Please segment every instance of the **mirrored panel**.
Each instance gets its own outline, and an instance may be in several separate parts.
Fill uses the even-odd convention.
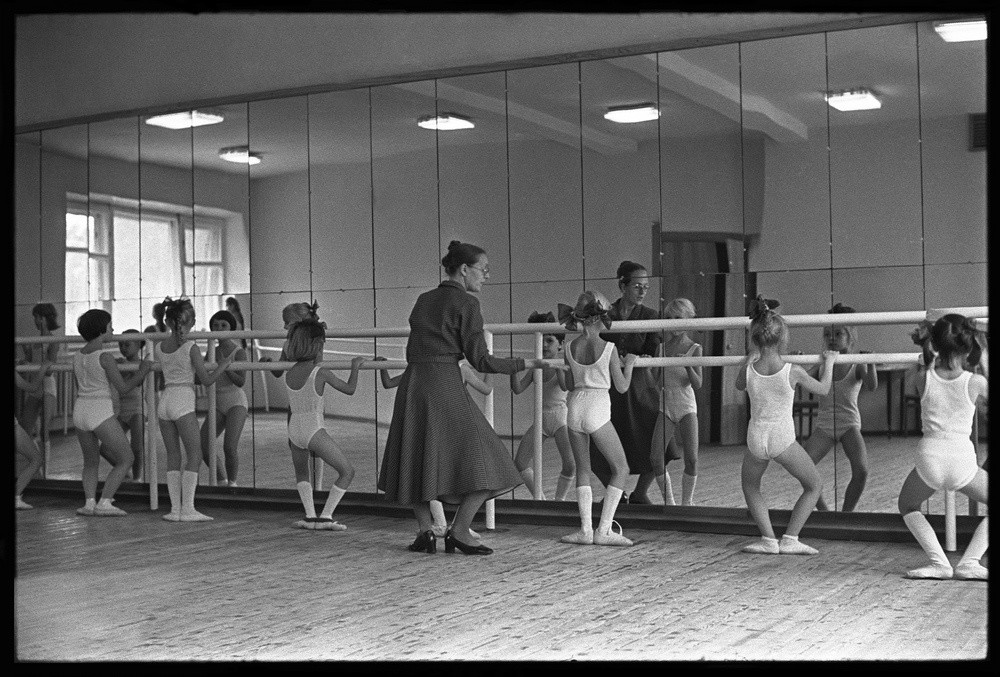
[[[248,140],[250,153],[259,155],[259,162],[249,165],[250,191],[250,259],[252,274],[251,284],[254,293],[295,292],[308,296],[312,288],[311,271],[314,265],[312,257],[312,227],[309,200],[307,97],[291,97],[287,98],[251,102],[248,106]]]
[[[14,266],[15,333],[19,336],[34,333],[35,328],[31,315],[31,308],[39,298],[43,267],[39,259],[41,236],[41,174],[42,152],[40,131],[15,135],[14,156],[15,183],[14,188],[15,214],[14,247],[17,254]]]
[[[658,53],[660,124],[660,166],[662,226],[665,232],[708,233],[742,235],[744,222],[741,156],[739,45],[732,44]]]
[[[836,452],[838,480],[837,509],[850,508],[862,512],[891,512],[896,510],[895,500],[902,482],[911,468],[914,438],[907,439],[907,429],[904,418],[913,419],[914,390],[912,364],[879,364],[875,369],[876,388],[872,389],[862,370],[835,369],[835,377],[840,377],[836,393],[845,395],[835,415],[820,423],[828,437],[837,437],[838,446]],[[924,307],[923,272],[919,266],[832,270],[833,300],[861,312],[876,312],[918,310]],[[850,352],[911,353],[919,352],[909,336],[914,326],[903,324],[853,326],[844,334],[826,334],[834,341],[843,336]],[[854,434],[852,428],[860,430],[860,436]],[[851,404],[856,396],[856,410]],[[827,498],[831,509],[835,505]]]
[[[659,221],[658,104],[656,54],[582,62],[580,66],[580,85],[583,155],[583,241],[587,280],[602,280],[598,288],[613,299],[615,271],[622,260],[647,261],[654,244],[650,241],[652,224]],[[652,111],[639,122],[619,122],[607,117],[629,120],[628,109],[644,108]]]
[[[834,100],[830,100],[830,182],[833,264],[835,268],[886,265],[919,265],[922,260],[921,234],[920,121],[915,23],[827,33],[829,88],[830,95],[866,90],[874,108],[839,110],[832,104],[845,105]]]
[[[435,84],[432,80],[371,88],[372,207],[375,280],[375,289],[406,287],[423,288],[438,284],[442,276],[440,261],[445,252],[440,244],[437,173],[437,131],[419,126],[419,122],[436,114]],[[389,324],[394,326],[405,325],[408,309]]]
[[[40,218],[31,253],[38,268],[34,276],[39,283],[31,289],[23,310],[27,317],[23,326],[27,335],[78,336],[76,320],[93,302],[99,307],[98,298],[107,298],[106,277],[108,256],[107,223],[90,218],[88,192],[88,129],[85,124],[40,132],[38,211]],[[82,471],[82,455],[71,424],[75,388],[72,371],[61,371],[48,380],[47,390],[42,397],[24,397],[19,420],[26,430],[36,436],[43,455],[42,473],[45,478],[79,479]],[[67,364],[81,344],[75,341],[70,344],[56,344],[49,347],[34,346],[23,352],[23,358],[31,362],[41,362],[43,358]],[[35,304],[50,304],[46,309],[50,319],[34,315]]]
[[[531,468],[532,482],[538,477],[534,470],[534,389],[531,372],[526,370],[512,376],[496,375],[493,382],[497,401],[505,400],[510,412],[509,426],[496,429],[504,439],[509,436],[518,470]],[[558,316],[558,303],[573,305],[583,286],[582,280],[568,280],[548,283],[527,283],[514,285],[511,290],[512,321],[518,323],[529,322],[533,314]],[[560,473],[575,477],[575,464],[565,428],[561,433],[557,424],[543,422],[541,490],[546,500],[556,499]],[[543,342],[543,358],[562,360],[569,341],[580,334],[574,332],[560,332],[553,335],[554,339]],[[530,334],[513,336],[509,354],[514,357],[531,358],[535,356],[535,336]],[[559,388],[558,380],[547,384],[543,391],[543,410],[547,401],[550,409],[560,409],[557,401],[564,400],[567,393]],[[526,484],[514,489],[513,499],[530,499],[534,496]],[[570,489],[562,496],[562,500],[574,500],[575,479],[569,483]],[[555,421],[561,420],[557,413]]]
[[[986,99],[986,41],[944,42],[933,29],[933,22],[918,23],[920,82],[921,143],[924,232],[924,256],[927,263],[961,263],[986,261]]]
[[[816,269],[830,266],[830,208],[827,119],[827,105],[823,97],[826,85],[825,35],[816,34],[750,42],[740,44],[743,127],[744,230],[750,240],[748,264],[750,270]]]
[[[372,178],[369,120],[369,98],[367,89],[309,95],[309,162],[310,210],[312,226],[313,284],[316,290],[369,289],[372,285]]]
[[[510,280],[508,203],[507,198],[507,135],[505,95],[505,72],[436,80],[438,115],[450,114],[467,119],[474,127],[437,131],[439,201],[441,225],[440,248],[443,254],[451,240],[471,242],[483,247],[489,256],[491,269],[489,285],[503,284]],[[507,316],[492,315],[487,322],[508,322]]]
[[[509,193],[511,268],[511,280],[515,283],[545,280],[585,279],[592,275],[602,277],[607,274],[602,271],[584,273],[581,198],[581,173],[579,64],[574,63],[507,71]]]
[[[733,383],[725,380],[727,373],[723,367],[666,367],[655,372],[660,393],[657,429],[652,442],[654,458],[663,458],[672,483],[658,480],[646,494],[653,503],[681,505],[709,505],[728,504],[730,498],[718,489],[728,482],[716,476],[729,471],[730,441],[738,424],[731,409]],[[742,307],[742,275],[713,272],[708,264],[716,262],[726,249],[725,242],[694,242],[682,240],[663,242],[665,270],[679,269],[678,262],[685,259],[699,260],[707,272],[663,275],[660,316],[665,319],[681,319],[726,316],[728,306]],[[727,331],[694,330],[663,331],[662,357],[679,357],[691,354],[709,356],[726,354]],[[736,432],[742,437],[746,429]]]

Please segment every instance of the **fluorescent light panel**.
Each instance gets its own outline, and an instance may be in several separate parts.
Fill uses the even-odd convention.
[[[473,122],[467,118],[453,113],[443,113],[436,116],[431,115],[422,117],[418,119],[418,126],[428,129],[445,131],[474,128]]]
[[[987,26],[984,19],[961,21],[947,22],[934,22],[934,30],[947,42],[982,41],[987,39]]]
[[[641,104],[633,106],[609,108],[608,112],[604,113],[604,118],[619,123],[634,123],[653,120],[657,119],[660,115],[659,110],[652,104]]]
[[[250,152],[246,146],[237,146],[219,149],[219,157],[224,160],[231,162],[252,165],[259,164],[261,160],[260,154]]]
[[[826,94],[826,99],[829,105],[840,111],[855,111],[862,110],[877,109],[881,107],[881,103],[868,89],[858,89],[840,92],[830,93]]]
[[[170,129],[182,129],[220,123],[225,119],[221,114],[193,110],[154,116],[147,118],[146,123],[152,125],[163,127]]]

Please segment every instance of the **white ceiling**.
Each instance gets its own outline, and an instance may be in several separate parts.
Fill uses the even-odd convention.
[[[657,134],[657,125],[613,125],[600,116],[608,106],[659,100],[662,111],[660,135],[686,137],[723,132],[741,124],[779,141],[802,139],[827,123],[822,94],[827,77],[832,88],[865,85],[886,95],[881,116],[904,117],[916,110],[915,36],[921,40],[921,113],[960,103],[970,112],[985,109],[984,43],[943,44],[925,24],[883,25],[899,15],[782,13],[726,14],[399,14],[36,15],[16,18],[16,125],[22,128],[128,112],[132,117],[90,124],[90,153],[136,159],[137,113],[277,92],[285,94],[360,83],[398,82],[432,74],[445,76],[504,65],[524,66],[564,54],[583,59],[581,89],[575,63],[558,63],[540,68],[509,70],[505,94],[503,73],[465,74],[437,81],[438,108],[474,116],[478,126],[455,142],[490,142],[490,129],[501,129],[504,111],[509,116],[511,140],[541,138],[578,145],[581,111],[584,144],[600,153],[626,152]],[[227,123],[172,133],[142,125],[142,159],[178,166],[194,165],[232,171],[247,170],[218,160],[218,147],[247,143],[247,106],[222,104]],[[367,160],[367,94],[363,90],[310,97],[310,163]],[[303,97],[251,102],[249,135],[267,160],[251,171],[258,176],[300,169],[305,157],[305,106]],[[434,134],[415,128],[412,118],[435,110],[433,81],[380,86],[373,90],[373,130],[391,140],[382,145],[396,152],[434,147]],[[45,145],[73,154],[86,153],[86,136],[81,126],[64,134],[46,131]],[[858,39],[852,31],[790,37],[801,32],[875,26],[879,40]],[[742,74],[736,44],[713,44],[725,39],[751,40],[744,43]],[[936,66],[946,66],[969,77],[955,80]],[[666,48],[673,50],[656,56],[639,53]]]

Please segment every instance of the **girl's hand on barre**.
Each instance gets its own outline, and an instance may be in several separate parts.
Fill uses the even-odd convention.
[[[357,371],[360,367],[367,359],[366,357],[362,356],[357,356],[351,359],[351,367],[352,371]]]
[[[827,365],[833,364],[839,354],[837,351],[825,350],[822,354],[824,361]]]

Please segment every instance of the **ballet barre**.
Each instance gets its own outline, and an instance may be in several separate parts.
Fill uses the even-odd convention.
[[[969,306],[925,310],[822,314],[781,315],[789,327],[815,327],[837,325],[915,324],[950,313],[957,313],[974,319],[981,330],[988,330],[988,306]],[[748,316],[649,320],[615,321],[604,333],[625,333],[694,330],[748,329],[750,324]],[[559,323],[508,323],[484,325],[484,338],[491,354],[495,335],[531,335],[534,340],[534,358],[542,360],[542,335],[555,333],[574,334]],[[635,367],[701,366],[706,367],[740,366],[747,359],[743,354],[716,356],[638,357]],[[186,339],[208,341],[208,358],[206,368],[215,369],[214,355],[215,341],[222,339],[286,339],[286,330],[235,330],[219,332],[202,331],[187,333]],[[327,328],[325,337],[367,344],[378,338],[408,338],[410,327],[384,327],[380,328]],[[540,498],[541,489],[542,411],[542,390],[541,369],[536,368],[533,375],[534,395],[534,450],[533,467],[536,479],[536,498]],[[837,354],[835,362],[841,364],[918,364],[923,356],[919,352],[904,353],[865,353]],[[246,371],[286,371],[297,363],[289,361],[279,362],[244,361],[232,363],[227,369]],[[107,342],[148,340],[154,343],[169,338],[170,332],[116,334],[107,338]],[[15,337],[16,344],[79,343],[80,337],[54,336]],[[406,369],[406,360],[366,360],[358,367],[363,370]],[[150,496],[151,508],[156,509],[156,470],[155,445],[148,445]],[[803,365],[822,364],[822,355],[789,355],[782,356],[786,362]],[[210,437],[210,484],[216,484],[216,437]],[[208,386],[210,430],[215,430],[215,384]],[[324,360],[319,366],[337,370],[349,370],[352,365],[350,360]],[[484,414],[490,423],[494,423],[494,395],[486,395]],[[954,495],[946,499],[946,522],[954,530]],[[145,395],[148,410],[156,411],[156,389],[148,388]],[[494,528],[494,507],[492,499],[486,503],[487,528]],[[547,366],[566,369],[563,359],[543,360]],[[72,371],[71,364],[52,364],[51,371]],[[19,365],[15,368],[21,372],[37,371],[39,365]],[[119,367],[125,371],[137,369],[136,364],[124,364]],[[336,354],[351,354],[338,351],[323,351]],[[403,346],[394,344],[386,347],[399,348]]]

